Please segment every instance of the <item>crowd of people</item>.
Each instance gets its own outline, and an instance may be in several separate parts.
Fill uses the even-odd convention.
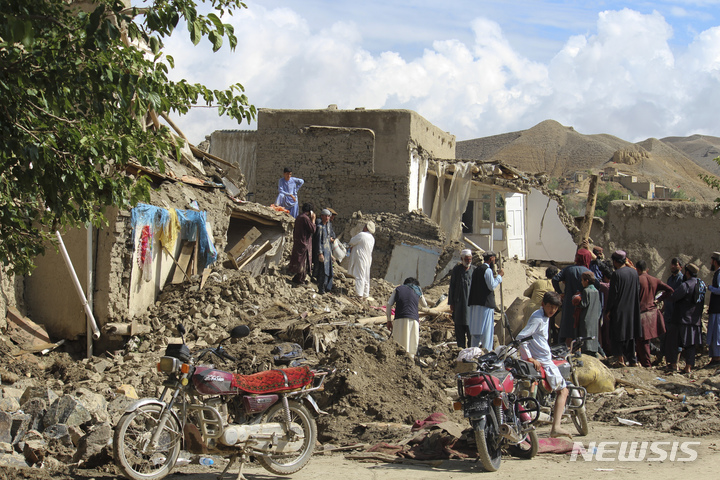
[[[535,315],[550,312],[548,306],[560,303],[547,324],[547,344],[562,343],[569,345],[576,337],[588,337],[582,347],[584,353],[599,357],[613,366],[635,366],[648,367],[664,363],[669,371],[677,371],[680,352],[684,358],[684,373],[694,370],[697,351],[703,340],[701,320],[707,289],[709,293],[707,337],[711,366],[720,366],[720,251],[711,254],[711,266],[714,272],[711,285],[706,286],[698,276],[699,268],[693,263],[684,265],[678,257],[670,261],[670,275],[666,282],[650,275],[645,260],[632,262],[623,250],[615,250],[607,260],[602,248],[596,245],[591,250],[586,239],[576,251],[574,264],[560,270],[554,266],[547,267],[544,279],[536,280],[523,294],[530,299],[524,313],[526,323]],[[504,273],[502,268],[496,268],[496,253],[483,251],[483,262],[475,267],[472,250],[466,249],[460,252],[460,262],[451,270],[448,300],[454,323],[457,347],[494,349],[495,290],[501,285]],[[296,218],[293,233],[293,245],[289,268],[295,284],[306,284],[308,273],[316,283],[320,294],[331,292],[333,285],[333,249],[337,239],[332,223],[338,213],[330,208],[323,208],[318,219],[310,203],[303,203],[300,214],[298,194],[304,180],[293,177],[290,169],[286,168],[279,182],[276,204],[285,208]],[[419,335],[419,305],[428,306],[416,279],[408,277],[403,284],[395,289],[387,303],[388,327],[397,341],[414,357],[417,350]],[[370,290],[370,271],[375,240],[375,224],[369,220],[349,242],[349,274],[355,278],[355,293],[360,300],[368,300]],[[393,306],[396,312],[394,324],[391,317]],[[555,292],[559,297],[548,297],[548,292]]]
[[[530,299],[524,311],[525,321],[541,308],[548,292],[556,292],[562,304],[549,323],[548,342],[568,344],[578,337],[590,338],[581,346],[584,353],[598,357],[615,367],[629,366],[650,367],[665,364],[667,371],[678,371],[678,360],[681,352],[684,358],[683,372],[690,373],[695,367],[697,352],[703,341],[702,317],[707,289],[710,293],[706,342],[709,348],[710,366],[720,366],[720,251],[711,254],[711,267],[714,273],[711,285],[707,285],[698,277],[699,267],[691,262],[686,265],[677,257],[670,261],[670,276],[665,282],[649,274],[646,260],[633,263],[622,250],[615,250],[607,260],[602,248],[596,246],[591,251],[586,240],[577,248],[574,264],[559,270],[554,266],[547,267],[544,278],[533,282],[523,294]],[[447,300],[453,315],[457,345],[461,348],[482,347],[492,351],[495,301],[494,291],[502,282],[503,271],[492,272],[496,254],[489,251],[483,253],[483,263],[477,267],[472,264],[472,251],[462,250],[460,263],[452,270]]]

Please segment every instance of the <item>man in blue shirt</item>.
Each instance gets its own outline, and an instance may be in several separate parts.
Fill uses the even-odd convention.
[[[283,178],[279,179],[278,188],[279,193],[275,202],[275,205],[280,206],[287,209],[294,218],[297,218],[299,211],[298,192],[300,188],[304,183],[304,180],[292,177],[292,170],[286,167],[284,169]]]

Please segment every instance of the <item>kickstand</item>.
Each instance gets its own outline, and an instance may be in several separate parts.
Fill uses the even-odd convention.
[[[238,456],[237,454],[232,454],[229,459],[229,462],[222,472],[218,475],[217,480],[223,480],[227,472],[231,467],[237,460]],[[241,473],[240,474],[237,478],[239,479],[237,480],[244,480],[244,478]],[[242,462],[241,465],[240,472],[242,472]]]

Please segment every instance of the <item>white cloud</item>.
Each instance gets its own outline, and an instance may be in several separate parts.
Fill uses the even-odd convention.
[[[499,23],[486,18],[467,19],[474,36],[472,43],[450,37],[432,42],[421,55],[409,60],[392,50],[373,54],[363,46],[364,40],[357,25],[348,21],[331,23],[322,29],[313,29],[301,14],[287,8],[269,9],[255,6],[232,17],[239,43],[234,54],[227,49],[211,55],[207,45],[192,48],[187,40],[173,39],[169,44],[179,67],[174,75],[220,88],[239,81],[246,87],[249,100],[260,108],[323,108],[335,102],[341,108],[409,108],[462,140],[528,128],[546,119],[554,119],[583,133],[609,133],[633,141],[655,136],[707,133],[714,127],[712,105],[717,105],[720,76],[720,26],[701,32],[692,44],[682,49],[672,48],[673,28],[659,12],[644,14],[628,9],[599,12],[593,33],[571,36],[548,64],[527,59],[509,41]],[[248,128],[213,118],[214,112],[193,110],[191,115],[178,121],[193,142],[219,128]]]

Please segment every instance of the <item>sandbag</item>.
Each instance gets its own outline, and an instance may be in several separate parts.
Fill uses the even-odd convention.
[[[612,392],[615,388],[615,378],[609,368],[605,365],[596,357],[583,354],[581,358],[583,366],[576,368],[577,379],[580,386],[585,387],[588,393],[595,393]]]

